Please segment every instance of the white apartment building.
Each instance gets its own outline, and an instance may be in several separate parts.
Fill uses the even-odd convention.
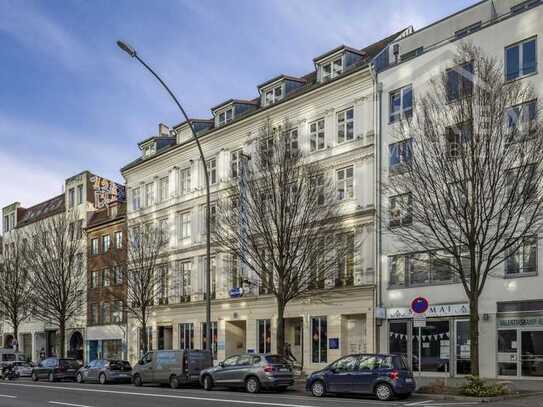
[[[21,233],[23,237],[33,235],[32,231],[37,223],[69,211],[74,211],[77,215],[77,220],[74,226],[75,236],[82,239],[82,265],[81,278],[86,280],[86,253],[87,247],[84,232],[89,215],[97,209],[104,208],[113,200],[124,199],[125,195],[124,186],[86,171],[66,179],[63,188],[64,193],[28,208],[23,208],[19,201],[2,208],[3,232],[2,242],[6,251],[9,247],[10,237],[15,233]],[[38,361],[42,352],[47,356],[58,355],[59,348],[57,328],[54,324],[44,321],[31,318],[19,325],[18,342],[20,351],[33,361]],[[84,360],[84,340],[86,332],[86,312],[83,308],[79,317],[69,322],[66,333],[66,341],[65,348],[69,356]],[[1,320],[2,347],[11,347],[14,339],[12,329],[9,322]]]
[[[454,65],[452,58],[460,41],[469,41],[504,63],[504,74],[507,79],[531,82],[539,95],[543,90],[540,69],[543,50],[543,8],[540,0],[485,0],[390,43],[382,55],[377,58],[380,71],[377,76],[378,85],[381,90],[377,113],[379,118],[376,139],[379,146],[377,160],[377,185],[387,179],[394,167],[410,157],[402,152],[409,148],[410,139],[398,142],[394,135],[394,128],[400,120],[411,114],[413,100],[427,91],[430,78],[443,73]],[[377,226],[377,243],[380,260],[377,266],[382,277],[379,290],[382,295],[378,303],[386,312],[379,335],[381,351],[407,354],[420,374],[442,376],[469,374],[470,368],[468,302],[462,287],[449,271],[434,268],[427,262],[414,261],[414,253],[406,253],[402,243],[386,232],[385,223]],[[527,241],[516,258],[521,260],[505,262],[498,276],[488,280],[481,302],[480,343],[481,377],[531,378],[543,378],[543,270],[540,265],[543,253],[537,238]],[[409,306],[411,300],[418,296],[428,297],[430,304],[426,328],[414,328]],[[390,197],[379,193],[380,200],[377,204],[385,215],[393,203]]]
[[[192,121],[197,130],[207,162],[211,186],[212,205],[218,194],[239,171],[240,153],[255,154],[259,132],[269,121],[274,126],[287,122],[296,135],[299,147],[309,159],[319,161],[342,192],[338,197],[342,218],[340,227],[352,237],[353,250],[343,270],[338,269],[338,278],[330,280],[309,299],[291,302],[286,308],[286,338],[297,360],[308,370],[321,368],[342,355],[353,352],[372,352],[377,348],[373,305],[375,296],[374,259],[374,93],[372,78],[368,63],[393,37],[360,50],[341,46],[314,59],[316,71],[299,78],[281,75],[258,86],[260,96],[251,101],[232,99],[212,108],[213,119]],[[149,335],[153,349],[203,348],[206,342],[205,333],[204,273],[205,261],[205,181],[202,164],[187,122],[170,128],[160,124],[158,135],[140,143],[142,157],[122,169],[128,192],[128,226],[153,221],[169,232],[169,246],[163,260],[163,278],[160,298],[153,310]],[[257,287],[240,287],[233,277],[237,269],[228,253],[212,254],[212,342],[217,360],[239,352],[275,352],[276,309],[274,297],[263,292]],[[140,331],[134,320],[129,328],[129,359],[134,360],[141,356]]]

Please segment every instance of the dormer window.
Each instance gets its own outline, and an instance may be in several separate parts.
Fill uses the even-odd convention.
[[[219,114],[218,119],[218,123],[219,125],[223,125],[228,123],[233,120],[233,109],[231,108]]]
[[[266,106],[274,103],[282,99],[283,95],[283,92],[282,85],[279,85],[265,92],[265,104]]]
[[[143,157],[145,158],[149,157],[155,153],[155,144],[150,144],[142,148],[143,153]]]
[[[343,63],[342,56],[332,61],[322,65],[321,81],[324,82],[332,79],[340,75],[343,71]]]

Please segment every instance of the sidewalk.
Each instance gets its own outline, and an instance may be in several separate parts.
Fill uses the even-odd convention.
[[[483,379],[491,383],[495,383],[497,382],[505,384],[515,392],[517,391],[526,392],[540,392],[543,388],[543,380],[528,380],[524,379],[520,380],[516,379],[515,380],[501,379]],[[438,377],[416,376],[415,374],[415,380],[418,388],[428,385],[437,381],[445,382],[450,387],[461,387],[465,382],[465,378],[459,377],[452,377],[444,378]]]

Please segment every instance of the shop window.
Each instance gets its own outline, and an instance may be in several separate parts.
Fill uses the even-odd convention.
[[[327,330],[327,321],[326,317],[316,317],[312,319],[312,363],[327,363],[327,343],[328,339]]]
[[[543,331],[521,331],[521,372],[522,376],[531,377],[543,377],[543,351],[542,347],[543,341]]]
[[[413,370],[419,370],[425,372],[450,372],[450,346],[451,342],[450,329],[450,324],[447,319],[446,321],[428,321],[426,327],[420,328],[413,328],[412,334],[413,364]]]
[[[408,353],[408,335],[407,322],[390,322],[389,329],[389,353],[401,355],[407,357]]]
[[[179,349],[186,350],[194,349],[194,327],[193,323],[180,323],[179,326],[179,335],[180,345]]]
[[[468,320],[457,320],[456,323],[456,374],[461,375],[466,375],[471,374],[470,351],[470,324]]]
[[[498,330],[498,376],[517,376],[517,353],[518,347],[517,334],[517,330]]]
[[[258,345],[259,353],[271,353],[271,331],[270,320],[258,320]]]

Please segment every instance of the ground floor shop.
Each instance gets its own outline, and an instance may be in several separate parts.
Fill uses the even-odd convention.
[[[85,359],[89,361],[100,359],[114,359],[125,360],[127,356],[126,326],[116,325],[105,325],[103,326],[91,326],[87,327],[87,335],[85,343]]]
[[[315,298],[288,304],[285,316],[285,334],[286,340],[296,361],[309,371],[319,369],[343,355],[350,353],[375,351],[375,334],[373,312],[373,287],[358,287],[339,290],[328,290]],[[244,352],[266,353],[277,352],[276,336],[277,326],[277,317],[274,298],[270,296],[259,296],[215,301],[212,307],[211,343],[216,361],[234,354]],[[129,328],[129,358],[133,362],[141,356],[143,334],[147,335],[151,349],[203,349],[207,343],[205,316],[205,303],[197,303],[166,307],[157,307],[153,312],[153,317],[147,332],[143,333],[133,321]]]

